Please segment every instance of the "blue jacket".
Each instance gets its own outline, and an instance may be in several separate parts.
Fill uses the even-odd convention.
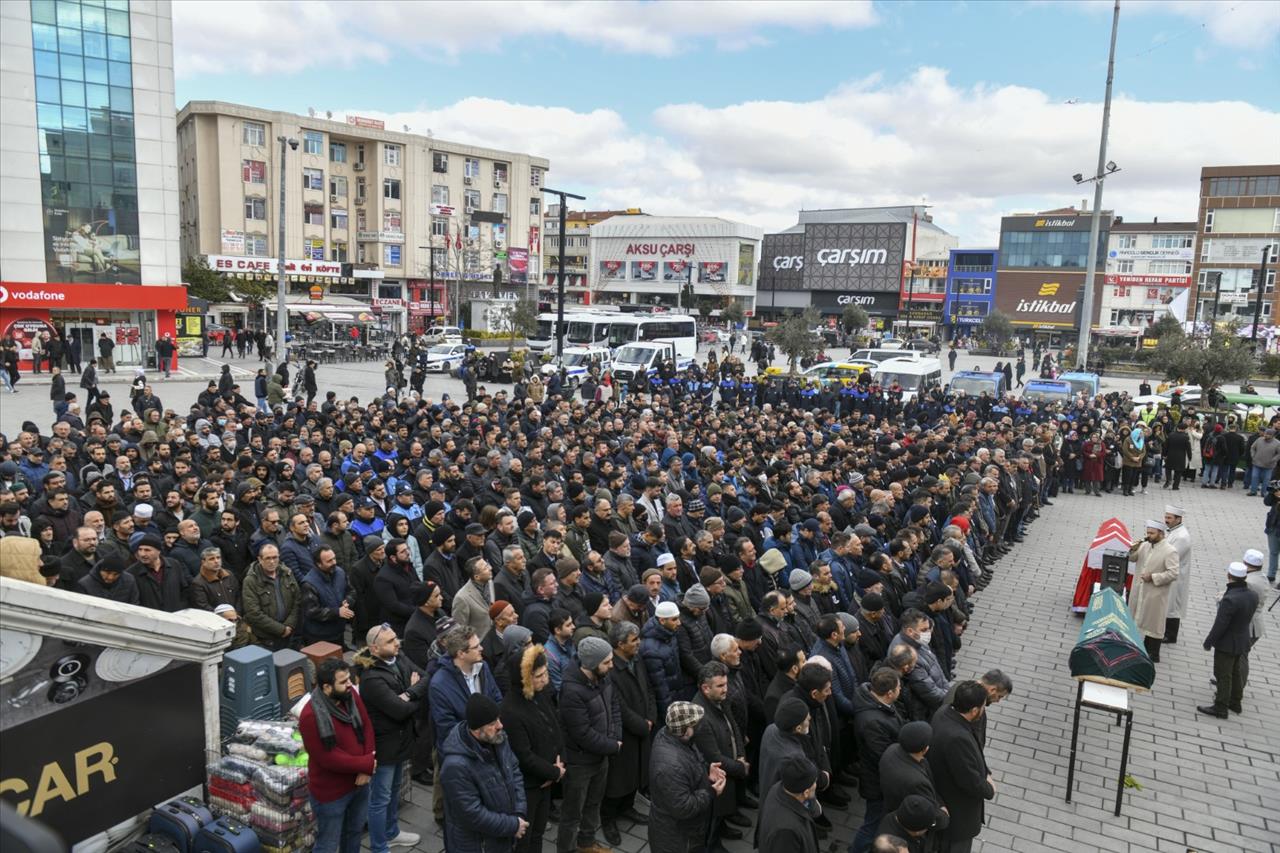
[[[519,824],[518,818],[527,814],[526,794],[517,760],[508,741],[492,746],[477,742],[462,721],[448,733],[440,747],[441,763],[441,783],[450,794],[445,799],[445,848],[452,853],[494,853],[514,850]]]
[[[642,629],[640,653],[647,671],[657,702],[659,719],[664,719],[667,707],[677,699],[682,686],[682,676],[679,658],[679,651],[675,633],[664,627],[656,617],[650,617]]]
[[[837,555],[832,548],[828,548],[819,555],[819,559],[827,561],[832,573],[843,610],[850,611],[850,602],[854,601],[854,594],[853,571],[846,557]]]
[[[791,548],[791,569],[799,568],[809,571],[812,564],[819,556],[814,540],[806,538],[802,535],[796,532]]]
[[[345,570],[337,566],[331,574],[326,574],[314,567],[301,579],[303,624],[301,635],[307,642],[326,641],[342,646],[347,622],[338,615],[338,611],[350,594]]]
[[[289,568],[300,583],[314,570],[315,566],[313,552],[318,543],[311,537],[304,543],[298,541],[291,533],[286,538],[280,549],[280,560]]]
[[[444,741],[458,724],[466,720],[466,706],[470,693],[465,679],[450,657],[442,655],[439,659],[439,667],[431,677],[428,696],[431,716],[435,731],[437,748],[441,748]],[[479,676],[482,692],[499,704],[502,699],[502,694],[486,662],[481,661],[478,665],[483,669]]]
[[[841,716],[851,720],[855,714],[854,695],[859,683],[848,656],[843,648],[833,648],[824,640],[820,638],[809,652],[810,657],[822,657],[831,663],[833,672],[832,685],[832,694],[839,712]]]

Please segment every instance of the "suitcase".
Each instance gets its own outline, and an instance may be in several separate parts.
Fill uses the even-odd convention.
[[[125,849],[125,853],[180,853],[179,847],[173,839],[166,835],[155,833],[147,833],[128,845]]]
[[[165,835],[176,843],[179,853],[191,853],[193,843],[201,828],[214,821],[212,813],[202,801],[192,797],[180,797],[155,806],[148,825],[148,833]]]
[[[261,853],[261,843],[251,828],[242,822],[225,816],[205,826],[198,835],[192,849],[192,853]]]

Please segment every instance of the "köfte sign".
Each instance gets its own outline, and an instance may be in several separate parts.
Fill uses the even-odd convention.
[[[278,274],[278,261],[274,258],[246,257],[217,255],[207,255],[207,261],[210,268],[222,272],[269,274],[273,275]],[[298,260],[286,259],[285,268],[287,274],[338,277],[342,274],[342,263],[311,260]],[[399,235],[402,242],[404,235]]]
[[[656,255],[664,257],[673,256],[691,257],[695,252],[696,244],[692,243],[629,243],[624,251],[626,255]]]

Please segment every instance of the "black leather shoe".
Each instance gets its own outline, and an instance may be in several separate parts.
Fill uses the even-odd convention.
[[[750,819],[740,813],[735,813],[725,818],[725,822],[734,826],[742,828],[747,828],[752,825]]]
[[[646,825],[648,821],[646,816],[640,813],[633,808],[630,808],[621,814],[621,818],[628,820],[637,825]]]
[[[601,830],[607,842],[615,847],[620,846],[622,841],[622,836],[615,821],[602,821]]]
[[[720,838],[727,840],[741,840],[744,836],[743,832],[728,825],[722,825],[720,832]]]
[[[1235,706],[1229,706],[1229,711],[1233,713],[1242,714],[1243,712],[1242,706],[1237,705]]]
[[[1203,706],[1197,706],[1197,711],[1201,713],[1221,719],[1226,719],[1229,715],[1227,709],[1220,709],[1213,705],[1207,705]]]

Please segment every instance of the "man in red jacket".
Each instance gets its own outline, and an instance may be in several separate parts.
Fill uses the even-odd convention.
[[[314,853],[359,853],[369,804],[369,783],[375,768],[375,738],[363,701],[353,688],[348,665],[342,659],[327,659],[317,667],[317,684],[300,716],[299,727],[309,757],[308,766],[311,801],[317,824]]]

